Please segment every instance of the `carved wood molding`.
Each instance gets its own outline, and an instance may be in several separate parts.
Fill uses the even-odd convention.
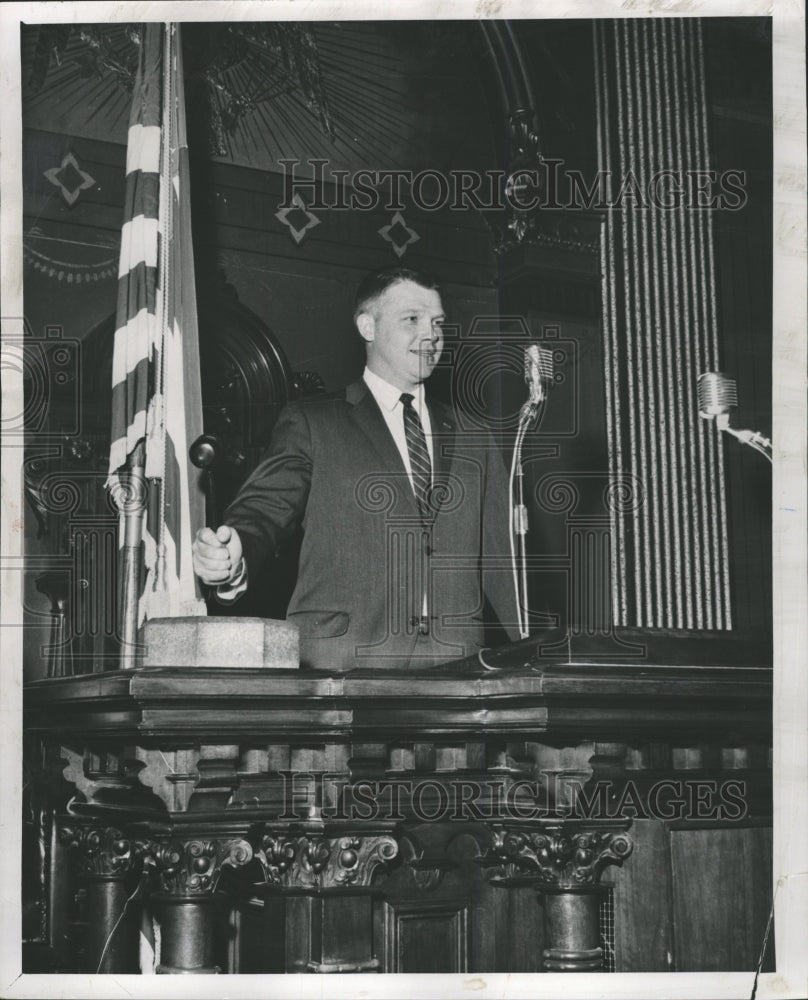
[[[78,867],[82,874],[101,877],[124,876],[140,869],[151,850],[150,841],[131,837],[118,827],[76,823],[60,825],[58,836],[60,843],[74,851]]]
[[[771,670],[764,666],[700,665],[693,661],[714,652],[708,640],[670,645],[680,664],[657,658],[648,635],[620,632],[621,652],[599,661],[597,648],[587,648],[584,636],[574,646],[553,642],[553,636],[486,652],[486,671],[475,657],[423,673],[364,670],[332,675],[324,671],[288,676],[287,672],[208,668],[150,668],[33,682],[25,687],[25,707],[31,732],[73,746],[84,744],[159,746],[163,750],[213,743],[248,745],[288,741],[289,732],[316,743],[384,739],[394,732],[401,741],[427,742],[432,739],[470,740],[507,734],[508,739],[554,737],[576,740],[685,739],[767,741],[771,733]],[[727,642],[726,654],[746,659],[756,652]]]
[[[149,854],[155,865],[161,891],[168,894],[186,896],[210,893],[215,889],[223,867],[242,868],[253,859],[253,850],[248,841],[242,838],[200,838],[173,840],[166,843],[152,841],[149,846]]]
[[[347,887],[370,887],[376,868],[390,863],[397,857],[399,850],[398,842],[389,834],[373,835],[353,834],[337,837],[303,834],[298,835],[267,833],[262,836],[256,855],[261,862],[268,883],[285,888],[301,888],[324,889]]]
[[[491,826],[492,843],[482,860],[490,881],[501,884],[530,883],[541,889],[570,890],[596,887],[602,870],[608,864],[621,864],[632,853],[633,845],[627,833],[630,821],[591,823],[572,820],[555,820],[528,827],[512,824]]]

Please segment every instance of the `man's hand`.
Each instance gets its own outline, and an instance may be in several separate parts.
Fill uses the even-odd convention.
[[[242,545],[236,530],[226,525],[222,525],[215,532],[210,528],[204,528],[197,531],[192,547],[194,571],[205,585],[216,586],[230,583],[240,574],[242,566]]]

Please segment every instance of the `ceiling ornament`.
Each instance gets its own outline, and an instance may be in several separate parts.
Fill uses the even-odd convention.
[[[321,220],[307,207],[300,194],[295,193],[292,198],[290,204],[276,212],[275,216],[289,231],[296,244],[299,245],[305,237],[307,232],[320,224]],[[303,222],[302,226],[298,227],[297,222]]]
[[[390,223],[377,231],[389,243],[399,259],[403,256],[409,246],[421,239],[418,233],[408,226],[402,214],[397,211],[393,216]]]
[[[261,112],[281,95],[293,95],[314,116],[324,136],[333,141],[335,130],[323,81],[318,47],[313,28],[307,23],[265,22],[206,26],[196,25],[185,33],[186,87],[202,86],[208,103],[207,142],[213,156],[230,157],[233,138],[248,117],[259,130],[267,119]],[[104,25],[39,25],[35,43],[23,50],[24,100],[32,109],[37,101],[57,103],[67,119],[81,120],[98,115],[125,131],[137,67],[140,25]]]
[[[58,188],[68,206],[73,206],[82,192],[95,186],[97,182],[92,176],[81,168],[74,154],[70,152],[64,156],[59,166],[44,171],[44,175],[49,182]]]
[[[58,238],[45,231],[41,225],[34,225],[23,236],[23,253],[25,263],[48,278],[75,284],[94,282],[111,278],[117,278],[119,253],[118,240],[112,240],[100,233],[95,234],[93,241],[80,242]],[[58,257],[46,251],[53,245],[58,246]]]

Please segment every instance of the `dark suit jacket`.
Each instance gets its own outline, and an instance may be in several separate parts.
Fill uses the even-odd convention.
[[[508,554],[509,497],[502,459],[488,432],[459,432],[453,412],[441,404],[428,400],[433,437],[435,514],[430,529],[423,528],[403,462],[372,393],[361,379],[338,395],[291,403],[280,414],[268,452],[226,512],[223,522],[235,528],[242,539],[249,580],[300,522],[304,528],[297,582],[288,610],[288,619],[300,627],[302,665],[341,671],[365,666],[397,668],[421,662],[425,649],[433,664],[472,654],[483,644],[483,592],[513,639],[516,616]],[[418,635],[424,590],[428,593],[429,639]]]

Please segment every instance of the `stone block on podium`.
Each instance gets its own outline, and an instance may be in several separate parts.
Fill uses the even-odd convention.
[[[299,665],[299,635],[297,626],[287,621],[248,617],[198,617],[157,618],[146,621],[139,631],[139,644],[142,648],[137,666],[148,667],[226,667],[280,669],[297,669]]]

